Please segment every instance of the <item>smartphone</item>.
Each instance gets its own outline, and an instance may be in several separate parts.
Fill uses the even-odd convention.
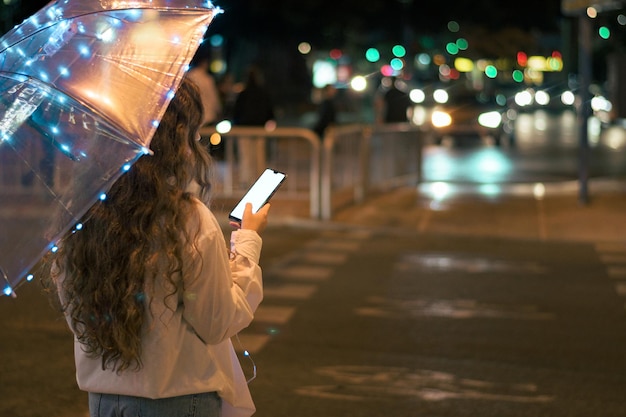
[[[246,203],[250,202],[252,205],[252,211],[256,212],[265,205],[288,176],[284,173],[268,168],[261,175],[229,214],[229,219],[240,223],[243,216]]]

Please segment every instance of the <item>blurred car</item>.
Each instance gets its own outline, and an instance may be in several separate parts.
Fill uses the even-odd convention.
[[[478,138],[491,140],[497,146],[501,144],[503,138],[511,139],[513,130],[513,118],[510,113],[507,113],[506,102],[498,103],[497,97],[491,96],[464,88],[452,88],[446,89],[440,88],[429,92],[417,89],[411,92],[411,97],[416,104],[413,109],[412,121],[424,130],[436,144],[440,144],[448,137],[456,142],[469,140]]]
[[[554,112],[560,112],[568,110],[574,110],[575,100],[575,92],[569,89],[563,89],[544,87],[545,88],[528,87],[516,92],[512,98],[512,101],[509,106],[519,112],[530,112],[538,110],[542,110]]]

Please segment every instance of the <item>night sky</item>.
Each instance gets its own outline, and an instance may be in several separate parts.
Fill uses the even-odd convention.
[[[213,30],[230,37],[252,37],[256,36],[279,37],[287,36],[317,43],[322,47],[349,41],[351,37],[384,36],[395,37],[402,36],[405,27],[416,33],[425,33],[441,31],[449,20],[455,20],[464,25],[477,25],[496,31],[506,27],[515,27],[525,30],[538,30],[544,32],[558,32],[561,0],[527,0],[516,2],[504,2],[500,0],[437,0],[433,1],[413,0],[274,0],[270,2],[262,2],[251,0],[217,0],[213,2],[226,12],[215,21]],[[36,0],[24,0],[16,18],[17,24],[45,5],[48,1]]]

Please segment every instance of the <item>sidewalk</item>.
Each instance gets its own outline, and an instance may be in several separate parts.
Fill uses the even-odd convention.
[[[588,203],[583,205],[579,200],[579,187],[576,181],[566,183],[546,184],[544,188],[533,184],[505,185],[499,190],[478,185],[459,186],[441,190],[442,184],[423,184],[418,187],[404,187],[370,198],[365,202],[338,211],[330,222],[314,221],[285,212],[278,201],[273,204],[271,224],[288,223],[302,226],[319,227],[343,224],[379,228],[397,228],[422,234],[468,235],[479,236],[528,239],[536,239],[544,241],[559,240],[597,242],[626,242],[626,181],[615,181],[594,180],[589,182]],[[448,195],[440,199],[434,196],[447,191]]]

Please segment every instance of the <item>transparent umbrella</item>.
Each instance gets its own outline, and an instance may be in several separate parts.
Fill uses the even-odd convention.
[[[205,0],[86,1],[82,0],[53,1],[0,39],[0,288],[4,294],[14,296],[18,285],[32,278],[30,272],[44,254],[55,249],[55,242],[62,234],[77,226],[77,221],[97,199],[104,198],[109,187],[138,158],[147,153],[150,141],[193,56],[199,47],[210,22],[221,10]]]

